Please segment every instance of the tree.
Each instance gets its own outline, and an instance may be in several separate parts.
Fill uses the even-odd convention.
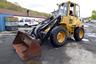
[[[26,13],[27,8],[26,10],[26,8],[22,8],[16,1],[15,4],[7,1],[8,0],[0,0],[0,8],[11,10],[18,11],[19,12]],[[41,16],[39,17],[45,17],[43,18],[49,17],[49,14],[40,12],[35,11],[31,10],[30,11],[30,17],[32,15],[37,17]],[[27,10],[27,12],[28,12],[28,11]]]
[[[92,19],[96,19],[96,10],[93,10],[92,13],[91,19],[92,17]]]
[[[0,2],[6,2],[6,0],[0,0]]]

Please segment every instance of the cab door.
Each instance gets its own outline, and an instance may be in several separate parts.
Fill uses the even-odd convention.
[[[76,4],[72,4],[74,5],[70,4],[69,17],[69,24],[70,26],[75,25],[80,26],[78,25],[82,23],[81,22],[79,18],[80,16],[80,7]]]
[[[69,6],[69,26],[68,24],[69,28],[69,32],[72,32],[70,33],[74,32],[74,27],[77,26],[75,27],[80,26],[81,22],[79,19],[80,15],[80,9],[78,5],[73,3],[70,3]]]
[[[75,4],[71,3],[70,2],[69,9],[69,25],[73,25],[73,24],[76,19],[75,14],[76,14],[75,11],[76,11],[75,8]]]
[[[74,32],[74,26],[75,26],[78,19],[78,17],[76,15],[76,4],[72,3],[70,3],[69,6],[69,22],[68,26],[69,28],[69,32],[72,33]]]

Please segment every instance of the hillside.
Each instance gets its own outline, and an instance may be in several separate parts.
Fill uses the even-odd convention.
[[[22,12],[25,12],[26,14],[27,9],[25,8],[20,7],[22,6],[16,5],[14,4],[5,0],[0,0],[0,8],[11,10]],[[49,16],[49,14],[40,12],[35,11],[31,10],[30,10],[30,12],[32,15],[38,17],[36,16],[47,17]]]

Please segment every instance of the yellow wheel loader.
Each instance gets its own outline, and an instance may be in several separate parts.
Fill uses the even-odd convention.
[[[46,39],[50,39],[50,43],[54,44],[53,45],[53,46],[58,47],[63,46],[66,42],[65,43],[66,38],[71,37],[69,36],[73,36],[76,41],[81,41],[83,39],[84,35],[84,27],[82,23],[79,18],[80,16],[80,6],[78,4],[68,1],[69,2],[65,2],[58,5],[58,9],[52,12],[52,16],[49,18],[43,21],[38,25],[33,28],[31,34],[26,34],[24,33],[19,31],[13,43],[13,47],[15,48],[17,53],[18,53],[20,57],[24,59],[28,59],[29,57],[33,57],[39,55],[40,55],[41,52],[40,43],[44,43],[43,42],[48,40]]]

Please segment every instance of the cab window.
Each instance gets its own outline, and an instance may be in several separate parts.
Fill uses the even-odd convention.
[[[80,11],[79,8],[80,10],[79,6],[76,6],[76,16],[79,17],[80,17]]]

